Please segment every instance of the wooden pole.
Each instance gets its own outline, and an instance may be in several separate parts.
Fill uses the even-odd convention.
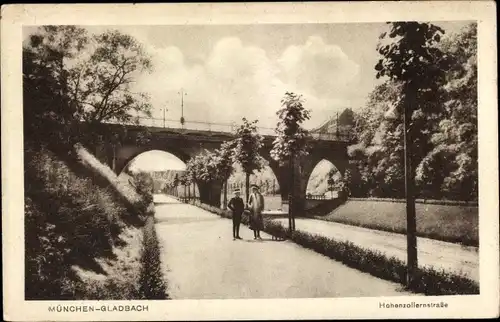
[[[227,203],[228,187],[228,179],[226,179],[224,185],[224,189],[223,204],[223,208],[224,210],[227,209]]]
[[[415,285],[416,279],[416,274],[418,266],[417,255],[416,220],[414,189],[414,179],[412,163],[412,135],[411,120],[412,110],[411,106],[413,94],[413,90],[407,86],[406,91],[406,101],[407,103],[404,110],[404,147],[405,155],[404,159],[405,165],[405,183],[406,203],[407,225],[407,285],[410,289]]]
[[[291,154],[289,159],[290,173],[289,202],[289,208],[288,212],[289,222],[289,228],[290,234],[293,230],[293,206],[294,178],[294,162],[292,154]]]
[[[245,187],[246,191],[245,192],[246,202],[248,205],[249,197],[249,192],[250,178],[250,174],[248,173],[246,173],[245,182]]]

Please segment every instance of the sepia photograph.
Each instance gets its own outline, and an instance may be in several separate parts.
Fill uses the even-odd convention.
[[[480,278],[480,256],[484,250],[480,237],[480,214],[496,209],[480,204],[480,195],[490,187],[480,184],[478,110],[480,106],[478,68],[478,19],[401,20],[396,18],[384,21],[237,23],[133,24],[27,24],[22,26],[22,85],[20,113],[22,118],[16,133],[22,137],[22,166],[23,244],[23,299],[26,303],[47,302],[46,313],[97,312],[141,312],[153,310],[148,300],[163,300],[173,305],[180,300],[209,300],[378,298],[376,308],[447,309],[449,296],[478,296],[485,293]],[[82,306],[71,301],[117,301],[130,301]],[[256,313],[262,309],[256,301],[245,308]]]

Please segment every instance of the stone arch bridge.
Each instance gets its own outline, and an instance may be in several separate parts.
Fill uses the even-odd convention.
[[[221,143],[234,139],[234,135],[230,131],[196,130],[177,128],[169,128],[149,127],[137,125],[126,125],[126,136],[118,147],[107,143],[96,147],[96,156],[111,167],[115,173],[120,174],[135,157],[142,153],[153,150],[165,151],[174,155],[186,163],[190,158],[205,150],[212,151],[220,147]],[[298,209],[304,207],[308,180],[315,166],[322,160],[330,161],[344,175],[349,163],[347,152],[348,140],[332,134],[318,134],[312,133],[312,137],[309,154],[296,162],[295,173],[296,182],[295,187],[295,204]],[[281,167],[269,156],[275,136],[268,131],[267,135],[263,133],[264,141],[261,154],[268,162],[276,177],[280,187],[282,200],[287,200],[291,188],[289,168]],[[198,183],[201,200],[215,206],[219,206],[223,182],[215,182],[209,185]],[[107,132],[112,131],[114,127],[123,129],[123,125],[105,124]],[[148,140],[137,140],[143,133],[148,133]]]

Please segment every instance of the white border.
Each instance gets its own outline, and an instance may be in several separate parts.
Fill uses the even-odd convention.
[[[2,72],[2,166],[4,319],[9,320],[171,320],[258,319],[413,318],[443,318],[490,317],[499,315],[499,246],[497,98],[497,61],[495,5],[494,1],[419,2],[381,2],[209,4],[141,4],[45,5],[14,5],[2,6],[1,62]],[[68,302],[24,301],[24,243],[23,216],[24,212],[21,51],[22,26],[52,24],[107,25],[243,24],[268,23],[309,23],[382,22],[396,20],[442,21],[461,20],[478,20],[479,121],[479,210],[481,294],[476,296],[308,299],[252,300],[208,300],[136,301],[132,303],[148,305],[148,312],[80,313],[48,313],[48,304],[64,304],[109,305],[113,303],[132,304],[128,301],[104,301]],[[448,309],[379,309],[378,302],[406,303],[417,300],[422,301],[448,302]]]

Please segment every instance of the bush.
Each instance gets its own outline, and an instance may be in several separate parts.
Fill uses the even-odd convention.
[[[301,231],[295,231],[290,234],[288,230],[278,222],[274,221],[270,218],[264,218],[264,231],[279,238],[284,239],[288,238],[294,242],[304,247],[315,251],[337,261],[341,262],[347,266],[354,268],[380,278],[403,284],[406,284],[406,272],[407,268],[406,263],[394,257],[388,257],[381,252],[369,250],[355,245],[351,242],[345,241],[339,241],[319,235],[315,235]],[[440,271],[430,268],[418,268],[417,273],[417,284],[411,291],[422,293],[429,295],[446,295],[479,294],[479,285],[475,282],[465,276],[458,275],[440,270]],[[222,210],[214,207],[193,202],[193,204],[226,218],[231,218],[231,212]],[[247,218],[243,218],[242,223],[247,224],[248,222]]]
[[[142,198],[144,202],[145,203],[149,204],[149,203],[153,202],[153,197],[152,193],[153,187],[153,179],[150,174],[144,172],[140,172],[133,175],[133,184],[137,192]]]

